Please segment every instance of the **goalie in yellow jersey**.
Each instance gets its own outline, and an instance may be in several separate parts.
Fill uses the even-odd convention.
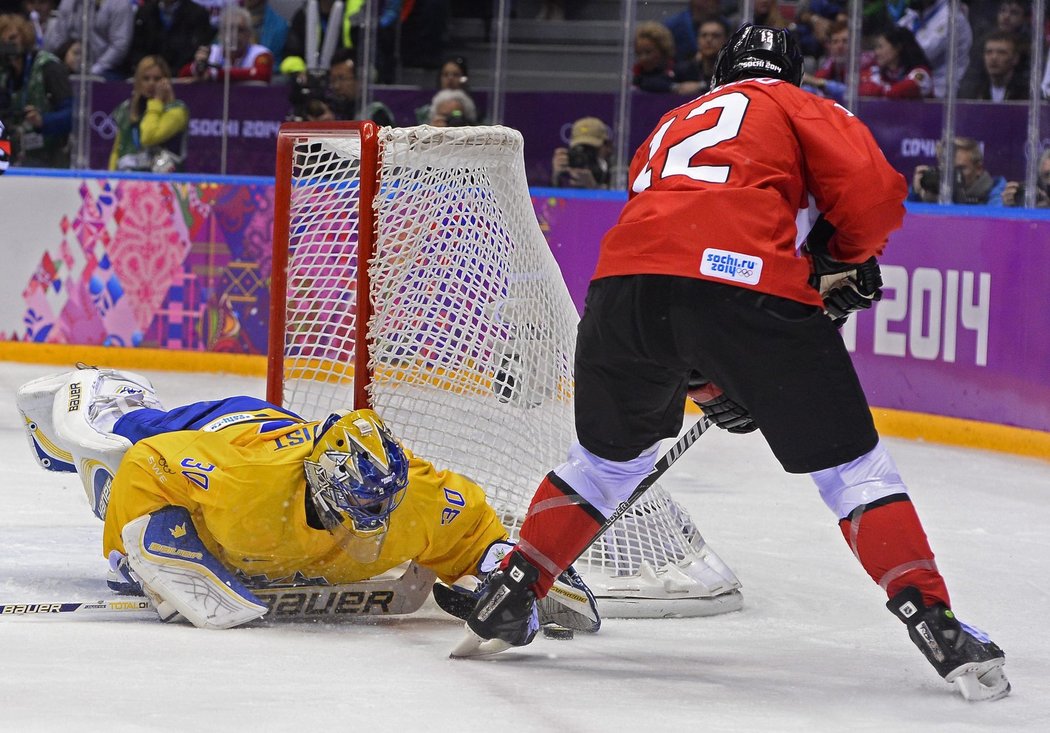
[[[477,597],[472,578],[484,577],[510,548],[506,531],[478,485],[460,474],[441,470],[405,449],[372,410],[341,411],[315,422],[257,398],[240,396],[163,410],[148,379],[130,372],[83,367],[33,381],[20,388],[17,400],[36,459],[47,470],[78,472],[95,515],[104,521],[103,552],[109,558],[113,590],[147,594],[163,620],[186,619],[199,627],[229,628],[263,617],[270,609],[260,595],[275,587],[344,585],[367,580],[412,561],[453,587],[437,586],[439,605],[455,615],[466,616]],[[563,578],[563,597],[540,613],[570,628],[594,631],[600,623],[592,594],[574,571]]]

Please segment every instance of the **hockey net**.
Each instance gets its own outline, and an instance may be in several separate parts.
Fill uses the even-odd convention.
[[[286,124],[279,135],[275,222],[268,398],[314,419],[348,405],[373,407],[412,451],[440,466],[462,473],[480,484],[514,537],[540,477],[563,461],[574,434],[572,365],[578,314],[534,215],[525,177],[522,135],[506,127],[440,128],[376,128],[370,123],[316,124]],[[656,485],[577,564],[608,616],[652,617],[719,613],[739,607],[736,578],[709,549],[685,510]]]

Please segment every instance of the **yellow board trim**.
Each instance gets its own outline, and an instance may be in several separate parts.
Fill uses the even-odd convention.
[[[267,360],[264,356],[154,349],[45,344],[17,342],[0,342],[0,361],[46,364],[58,364],[70,367],[77,361],[117,368],[230,373],[246,376],[266,377]],[[957,418],[874,407],[872,411],[877,429],[883,435],[1001,452],[1050,460],[1050,432],[1041,431]],[[700,411],[688,400],[686,412],[695,414]]]
[[[0,342],[0,361],[60,365],[71,369],[76,362],[121,369],[152,369],[168,371],[213,372],[262,377],[266,377],[267,363],[265,356],[174,350],[12,342]]]

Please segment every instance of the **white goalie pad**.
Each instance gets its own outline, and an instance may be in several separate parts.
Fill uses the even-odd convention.
[[[149,380],[132,372],[92,368],[82,368],[36,380],[21,386],[16,399],[34,456],[39,464],[47,470],[78,473],[90,507],[97,517],[104,519],[113,477],[131,442],[110,432],[119,416],[144,407],[163,409]]]
[[[197,628],[224,629],[238,626],[261,617],[266,613],[267,607],[210,554],[198,536],[187,511],[180,507],[169,507],[152,514],[140,517],[128,523],[122,531],[128,562],[148,596],[154,599],[158,608],[169,605]]]

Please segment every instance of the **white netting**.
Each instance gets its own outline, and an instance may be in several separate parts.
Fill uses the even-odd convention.
[[[578,317],[559,270],[536,221],[525,178],[520,133],[504,127],[381,129],[375,251],[370,270],[373,313],[369,326],[372,405],[412,450],[437,464],[464,473],[482,486],[514,535],[540,478],[563,460],[573,436],[572,365]],[[354,337],[358,185],[353,177],[360,149],[354,142],[304,139],[296,143],[293,169],[284,381],[284,404],[301,413],[314,416],[351,404]],[[676,578],[689,577],[691,563],[706,553],[703,540],[684,510],[657,485],[582,559],[579,568],[599,595],[611,582],[629,597],[647,592],[619,581],[648,570],[681,569]],[[712,588],[702,583],[691,591],[678,584],[673,592],[684,596],[711,595]]]

